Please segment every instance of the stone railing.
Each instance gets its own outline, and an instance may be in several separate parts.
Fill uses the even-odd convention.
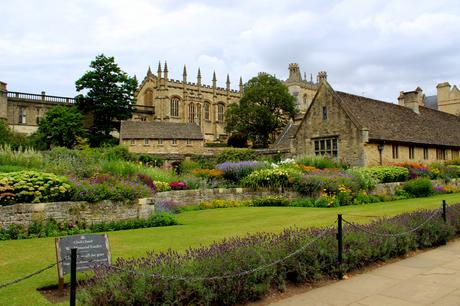
[[[9,100],[22,101],[34,101],[58,103],[71,104],[75,103],[75,98],[67,97],[56,96],[46,95],[44,91],[42,94],[37,94],[18,92],[7,91],[7,97]]]

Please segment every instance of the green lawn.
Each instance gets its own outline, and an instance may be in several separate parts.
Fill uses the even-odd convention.
[[[291,226],[305,227],[310,226],[325,226],[334,222],[338,213],[343,213],[346,219],[361,222],[366,222],[372,219],[366,217],[346,216],[346,214],[389,216],[422,208],[432,209],[440,207],[442,199],[446,199],[449,204],[460,203],[460,194],[450,194],[424,198],[365,205],[334,208],[307,208],[287,207],[237,208],[218,209],[186,212],[178,215],[178,219],[184,225],[169,227],[132,230],[116,232],[110,232],[109,236],[113,257],[141,256],[150,250],[163,250],[169,248],[183,250],[190,246],[206,245],[226,237],[262,231],[276,232]],[[0,242],[0,284],[27,274],[47,265],[55,260],[54,238],[42,238],[25,240]],[[30,279],[0,290],[0,305],[48,305],[47,301],[35,289],[42,287],[57,284],[57,269],[51,269]]]

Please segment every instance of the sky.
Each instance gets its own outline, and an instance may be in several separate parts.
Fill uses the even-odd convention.
[[[184,63],[187,67],[189,81],[195,82],[198,68],[200,67],[204,84],[211,84],[212,74],[216,70],[218,86],[224,87],[227,73],[232,83],[231,87],[237,89],[240,76],[246,81],[260,72],[272,73],[282,80],[288,77],[288,63],[298,63],[302,72],[315,79],[318,71],[327,71],[329,82],[334,89],[396,103],[400,91],[410,91],[420,86],[428,96],[436,93],[436,85],[442,81],[460,85],[460,1],[362,0],[336,1],[282,0],[226,0],[220,1],[138,0],[0,0],[0,81],[8,83],[8,90],[66,96],[76,96],[75,81],[89,69],[90,62],[99,54],[114,56],[121,69],[130,75],[136,75],[141,82],[150,64],[155,74],[159,61],[168,63],[170,78],[181,80]]]

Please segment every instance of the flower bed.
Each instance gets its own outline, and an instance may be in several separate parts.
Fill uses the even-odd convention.
[[[449,222],[445,224],[439,214],[433,215],[433,211],[423,211],[408,213],[392,218],[379,220],[365,226],[344,228],[344,263],[340,269],[337,265],[337,245],[335,229],[287,229],[280,234],[264,233],[253,234],[244,238],[236,237],[212,244],[208,247],[191,248],[182,253],[171,250],[160,253],[149,252],[145,257],[137,259],[118,259],[115,264],[116,268],[105,267],[101,266],[95,269],[95,275],[84,289],[80,291],[79,300],[83,305],[118,305],[133,304],[146,305],[161,304],[230,305],[241,304],[260,298],[272,288],[284,288],[287,283],[314,283],[320,280],[335,278],[339,270],[346,273],[369,264],[405,254],[414,249],[436,246],[444,243],[460,232],[460,216],[453,211],[460,210],[459,203],[449,213]],[[390,236],[376,236],[365,232],[386,234]],[[409,230],[418,226],[418,230],[413,233]],[[407,231],[408,235],[397,235]]]

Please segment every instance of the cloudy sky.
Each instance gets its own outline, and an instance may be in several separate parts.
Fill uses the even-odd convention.
[[[142,80],[150,64],[155,72],[158,64],[167,60],[171,78],[182,79],[183,64],[187,65],[190,80],[195,79],[197,68],[201,67],[204,83],[211,84],[212,71],[216,71],[219,86],[224,86],[226,73],[230,74],[232,87],[236,88],[240,76],[247,80],[261,71],[273,74],[282,79],[286,79],[288,63],[298,62],[302,72],[315,75],[320,70],[327,70],[329,82],[335,89],[395,102],[400,90],[412,90],[421,85],[427,95],[436,93],[436,83],[448,81],[452,84],[460,84],[460,1],[411,1],[387,0],[381,1],[361,0],[339,1],[277,0],[204,0],[200,1],[158,0],[0,0],[0,80],[8,83],[8,89],[12,91],[38,92],[45,90],[48,94],[70,96],[76,95],[74,83],[88,68],[90,61],[99,53],[113,56],[124,71]]]

